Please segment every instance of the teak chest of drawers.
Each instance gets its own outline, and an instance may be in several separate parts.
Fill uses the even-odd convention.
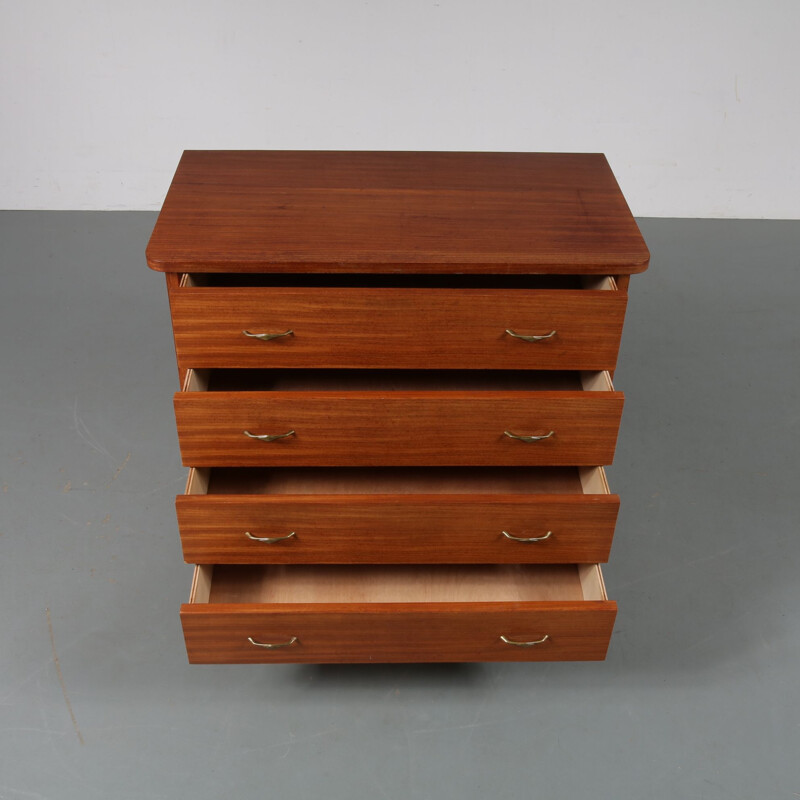
[[[603,468],[613,460],[623,401],[611,382],[622,332],[630,274],[646,270],[650,255],[604,157],[596,154],[188,151],[183,155],[147,248],[148,265],[166,273],[181,388],[173,400],[183,463],[191,468],[186,493],[175,499],[184,558],[197,565],[190,596],[181,613],[189,661],[198,663],[560,660],[605,658],[617,607],[607,597],[599,565],[608,559],[620,500],[609,489]]]

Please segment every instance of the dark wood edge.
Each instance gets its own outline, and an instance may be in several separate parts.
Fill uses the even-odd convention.
[[[557,503],[570,504],[600,504],[619,505],[620,499],[617,494],[494,494],[410,494],[291,494],[271,495],[263,494],[178,494],[175,499],[176,506],[199,504],[227,503],[266,504],[302,503],[310,506],[327,504],[368,505],[384,505],[388,504],[409,505],[424,503],[439,505],[453,503],[461,505],[493,504],[542,505]]]
[[[282,291],[304,293],[317,291],[324,292],[336,291],[358,293],[358,296],[368,292],[383,293],[427,293],[434,297],[439,298],[448,293],[461,295],[468,290],[472,296],[482,293],[494,295],[503,292],[516,296],[523,294],[534,294],[552,299],[567,299],[591,297],[604,297],[610,302],[627,303],[627,290],[619,289],[619,279],[630,276],[612,276],[618,284],[614,290],[602,289],[570,288],[566,289],[542,288],[472,288],[446,287],[440,288],[399,286],[395,287],[351,286],[310,286],[299,284],[288,286],[179,286],[177,280],[169,290],[170,297],[181,296],[188,294],[201,297],[224,293],[228,294],[249,296],[261,292],[273,293]],[[178,273],[167,273],[168,277]]]
[[[545,390],[541,391],[531,390],[486,391],[482,390],[412,390],[336,391],[320,389],[322,390],[292,391],[273,390],[251,391],[196,391],[184,390],[174,393],[174,403],[192,402],[190,398],[200,398],[206,400],[211,397],[217,397],[225,399],[252,400],[280,397],[291,400],[314,399],[363,401],[382,401],[387,399],[456,400],[470,400],[483,399],[496,400],[533,399],[548,401],[563,400],[585,400],[589,402],[612,399],[624,402],[624,392],[614,390]]]
[[[175,291],[179,289],[181,277],[180,273],[166,273],[165,277],[171,313],[171,317],[174,317],[174,310],[172,307],[172,301]],[[178,362],[177,349],[175,345],[173,333],[173,351],[175,354],[179,380],[179,387],[182,387],[186,378],[187,369],[182,367]]]
[[[147,266],[157,272],[222,273],[376,273],[389,274],[506,274],[545,274],[628,275],[644,272],[648,268],[650,259],[649,252],[646,259],[629,262],[607,262],[587,263],[585,259],[575,263],[524,263],[456,262],[449,258],[445,261],[421,263],[331,262],[275,262],[206,260],[201,262],[181,261],[174,262],[151,258],[146,252]],[[456,266],[457,270],[441,268],[446,264]]]
[[[182,603],[180,610],[181,616],[205,616],[219,614],[233,614],[239,616],[254,616],[267,613],[314,614],[361,614],[394,616],[403,614],[436,613],[473,615],[484,612],[498,613],[543,612],[597,613],[598,611],[617,612],[617,602],[609,600],[574,600],[568,601],[439,602],[397,603]]]

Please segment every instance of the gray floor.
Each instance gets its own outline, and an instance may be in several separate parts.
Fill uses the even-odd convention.
[[[798,496],[800,222],[641,220],[653,256],[651,270],[634,280],[616,384],[628,396],[611,484],[624,500],[606,583],[620,609],[607,663],[576,664],[188,667],[176,611],[187,596],[192,568],[182,564],[172,501],[184,484],[170,403],[176,382],[163,277],[146,269],[143,253],[155,216],[149,213],[9,212],[0,215],[2,258],[0,305],[0,798],[409,798],[800,798],[800,542]]]

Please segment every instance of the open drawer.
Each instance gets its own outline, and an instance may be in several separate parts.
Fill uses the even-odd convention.
[[[591,563],[608,561],[620,498],[610,493],[603,468],[381,468],[192,468],[185,493],[175,498],[184,558],[187,562],[203,564],[488,563]]]
[[[616,613],[616,603],[608,601],[599,565],[527,566],[346,566],[196,566],[190,601],[180,609],[189,662],[199,663],[315,662],[437,662],[602,660],[606,654]]]
[[[182,459],[185,466],[602,466],[612,463],[623,404],[623,394],[614,390],[608,372],[574,372],[389,370],[190,370],[174,404]]]
[[[614,370],[628,298],[611,277],[552,275],[491,275],[483,276],[206,274],[186,275],[170,292],[175,347],[180,368],[384,368],[559,369]]]

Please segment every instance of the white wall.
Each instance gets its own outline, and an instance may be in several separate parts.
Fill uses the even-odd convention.
[[[228,0],[0,0],[0,208],[154,209],[160,205],[181,150],[190,148],[407,149],[602,151],[607,154],[635,214],[647,216],[800,218],[798,169],[800,48],[799,0],[547,1],[398,0],[291,2]]]

